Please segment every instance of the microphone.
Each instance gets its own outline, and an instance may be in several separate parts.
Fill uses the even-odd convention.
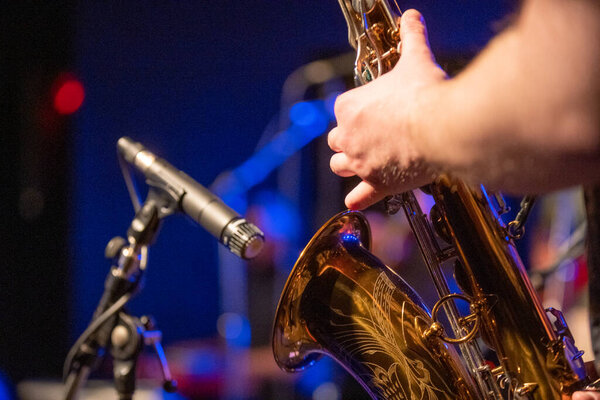
[[[244,259],[250,259],[258,255],[264,244],[264,234],[259,228],[247,221],[206,188],[182,171],[177,169],[165,160],[158,157],[144,148],[142,144],[127,137],[121,137],[117,143],[117,149],[124,159],[143,173],[148,181],[153,181],[165,186],[169,193],[174,194],[180,210],[199,224],[215,237],[233,253]]]

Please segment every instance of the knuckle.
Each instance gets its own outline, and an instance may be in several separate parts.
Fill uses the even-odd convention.
[[[352,114],[351,110],[355,107],[355,89],[341,94],[336,98],[334,105],[334,113],[336,117],[338,124],[342,123],[351,118]]]
[[[339,174],[343,172],[344,168],[343,164],[342,153],[335,153],[330,159],[330,168],[335,174]]]
[[[334,113],[337,119],[339,120],[341,114],[342,114],[345,107],[345,103],[346,95],[344,94],[340,94],[336,99],[334,105]]]
[[[335,152],[340,152],[346,150],[345,141],[345,137],[344,130],[337,127],[330,131],[327,137],[327,141],[329,148]]]
[[[330,168],[335,174],[336,170],[336,154],[334,154],[330,159],[329,166],[330,164]]]
[[[336,132],[337,128],[334,128],[328,133],[327,138],[327,144],[333,151],[335,142],[334,144],[335,139],[334,139]]]

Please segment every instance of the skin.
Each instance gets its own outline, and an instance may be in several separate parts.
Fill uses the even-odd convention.
[[[600,3],[592,0],[531,0],[525,2],[516,22],[490,42],[486,49],[458,76],[451,79],[438,67],[430,50],[423,18],[415,9],[404,12],[401,22],[402,56],[393,70],[367,85],[347,92],[338,97],[335,107],[338,126],[329,133],[328,142],[335,154],[331,158],[331,169],[340,176],[358,176],[363,180],[346,198],[346,205],[352,209],[363,209],[388,195],[414,189],[430,181],[441,172],[447,172],[474,184],[482,183],[491,188],[514,194],[541,193],[573,185],[593,183],[600,180],[600,28]]]
[[[515,194],[541,193],[576,185],[600,182],[600,2],[592,0],[530,0],[524,2],[517,20],[490,42],[484,50],[466,69],[453,79],[449,79],[436,63],[429,46],[424,20],[416,10],[406,10],[401,19],[402,56],[393,70],[364,86],[338,96],[335,107],[338,126],[329,133],[328,142],[334,153],[330,162],[331,170],[342,177],[357,176],[363,180],[346,196],[345,203],[349,209],[364,209],[388,195],[415,189],[431,181],[441,173],[449,173],[472,184],[484,184],[489,188]],[[600,393],[576,392],[572,400],[600,400]]]
[[[600,399],[600,394],[596,393],[586,392],[577,392],[572,396],[572,400],[596,400]]]

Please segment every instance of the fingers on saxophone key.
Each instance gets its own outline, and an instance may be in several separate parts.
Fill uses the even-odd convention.
[[[355,173],[349,166],[349,161],[345,153],[340,152],[333,155],[330,160],[330,167],[333,172],[338,175],[344,177],[349,177],[355,175]]]

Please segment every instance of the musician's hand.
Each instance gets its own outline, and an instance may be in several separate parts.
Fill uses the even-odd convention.
[[[573,400],[600,400],[600,392],[577,392],[573,394],[572,399]]]
[[[402,56],[393,70],[368,84],[340,95],[335,105],[338,126],[329,133],[329,146],[337,153],[332,156],[330,165],[333,172],[344,177],[358,175],[363,181],[346,196],[346,205],[352,209],[362,209],[382,199],[386,196],[416,188],[432,181],[434,168],[427,164],[425,151],[412,121],[420,96],[427,90],[438,85],[446,79],[446,75],[435,62],[428,43],[426,28],[421,14],[414,10],[408,10],[402,15],[401,24]]]

